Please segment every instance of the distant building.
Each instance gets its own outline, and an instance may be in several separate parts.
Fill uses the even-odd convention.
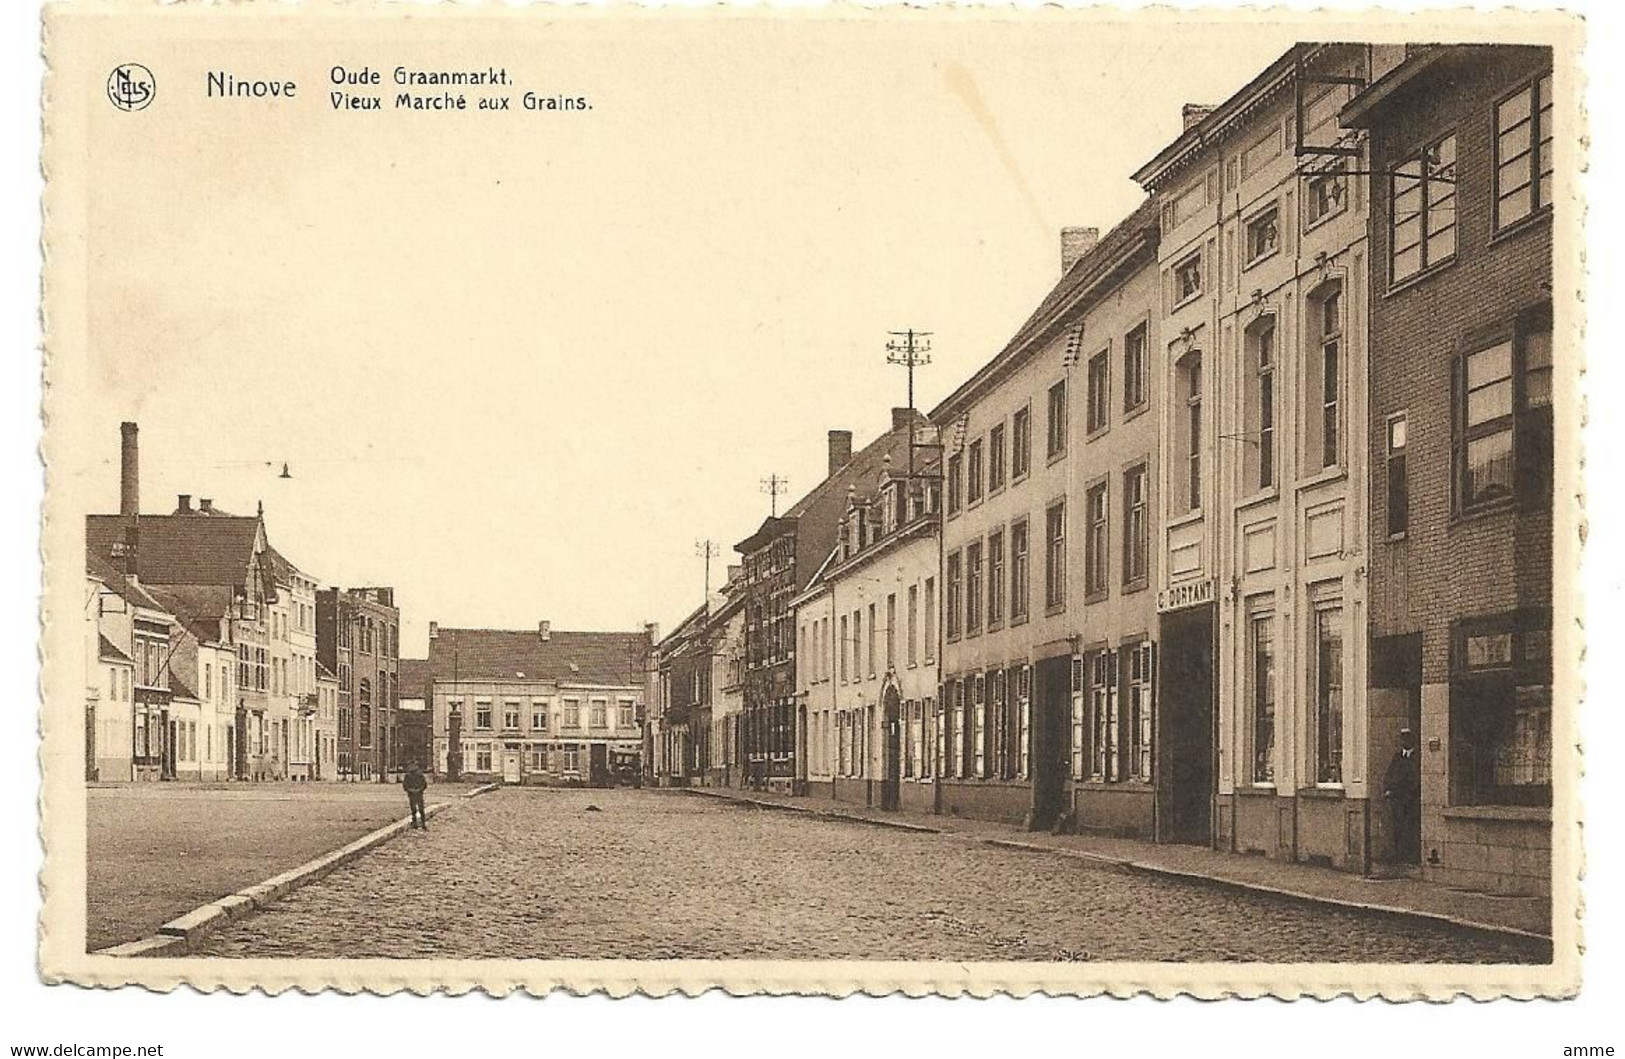
[[[336,674],[318,659],[316,664],[317,710],[315,721],[316,752],[315,757],[315,775],[318,780],[330,781],[338,779],[337,754],[338,733],[337,716],[339,687]]]
[[[398,653],[399,615],[392,587],[343,588],[331,587],[316,593],[316,647],[318,660],[335,674],[337,687],[337,765],[339,778],[353,780],[384,780],[405,766],[399,755],[398,702]]]
[[[399,695],[398,699],[400,744],[399,758],[404,767],[416,763],[426,771],[433,770],[432,712],[430,706],[433,682],[432,673],[427,659],[403,659],[399,661]]]
[[[829,431],[828,476],[782,514],[765,519],[755,532],[735,545],[742,558],[745,664],[743,694],[742,739],[748,783],[755,788],[799,793],[806,788],[805,757],[801,754],[806,732],[805,710],[799,706],[796,693],[795,626],[791,600],[805,589],[834,546],[838,523],[846,510],[848,484],[874,478],[889,458],[896,467],[908,458],[912,433],[928,425],[908,409],[893,409],[891,428],[854,456],[850,431]]]
[[[427,692],[432,713],[433,769],[438,774],[509,783],[608,783],[614,775],[639,774],[643,749],[642,716],[654,627],[637,632],[582,632],[555,630],[545,621],[527,631],[430,627]]]
[[[806,781],[807,793],[880,808],[931,812],[936,810],[938,609],[940,488],[934,455],[928,462],[919,451],[916,477],[884,460],[877,474],[849,482],[846,509],[838,525],[835,547],[806,590],[794,600],[799,711],[805,714]]]

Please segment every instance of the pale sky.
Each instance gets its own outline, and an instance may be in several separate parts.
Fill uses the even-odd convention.
[[[769,510],[759,479],[773,471],[790,478],[789,503],[822,479],[827,429],[848,428],[865,445],[905,400],[902,370],[885,364],[886,331],[908,327],[934,331],[934,362],[917,376],[917,404],[926,410],[999,350],[1057,278],[1062,225],[1112,226],[1141,200],[1129,174],[1179,133],[1181,103],[1222,100],[1293,43],[1290,26],[1114,26],[1096,21],[1000,22],[968,19],[876,24],[670,21],[619,25],[577,20],[458,45],[358,43],[333,19],[335,44],[305,55],[284,42],[227,52],[222,45],[126,41],[118,62],[140,54],[160,84],[154,105],[139,114],[93,109],[96,178],[90,199],[90,387],[82,462],[94,510],[117,510],[118,421],[141,423],[143,511],[167,514],[182,491],[246,515],[263,498],[272,543],[324,584],[393,584],[403,611],[403,652],[423,653],[427,624],[628,629],[654,619],[667,631],[703,597],[699,537],[723,542],[715,574]],[[522,91],[588,95],[594,109],[580,114],[341,114],[329,109],[327,70],[334,62],[383,70],[386,109],[393,66],[506,65]],[[203,100],[204,70],[225,67],[242,76],[292,76],[301,86],[297,103]]]

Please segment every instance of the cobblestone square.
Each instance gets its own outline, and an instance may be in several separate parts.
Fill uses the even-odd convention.
[[[1538,962],[1550,958],[1539,943],[1372,915],[1318,908],[1263,895],[1150,876],[1053,855],[993,847],[961,836],[914,834],[655,791],[506,789],[452,806],[425,832],[410,832],[212,937],[203,954],[232,957],[1069,961]]]
[[[408,814],[406,800],[398,784],[284,783],[217,785],[159,784],[92,788],[87,792],[88,838],[87,875],[87,949],[92,950],[153,934],[158,926],[201,905],[300,864]],[[429,792],[430,805],[454,796],[467,787],[433,785]]]

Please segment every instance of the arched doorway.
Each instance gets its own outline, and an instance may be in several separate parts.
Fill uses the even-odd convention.
[[[900,805],[901,753],[901,703],[898,689],[894,683],[886,688],[882,697],[882,763],[883,769],[880,794],[880,806],[883,810],[896,811]]]

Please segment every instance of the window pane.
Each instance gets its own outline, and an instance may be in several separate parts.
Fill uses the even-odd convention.
[[[1512,408],[1512,388],[1510,380],[1504,380],[1470,392],[1467,397],[1467,426],[1477,426],[1503,416],[1510,415]]]
[[[1529,215],[1532,211],[1532,188],[1526,184],[1522,187],[1501,196],[1497,204],[1496,223],[1501,226],[1508,225]]]
[[[1477,389],[1489,383],[1504,379],[1510,379],[1512,372],[1512,347],[1509,342],[1471,354],[1467,359],[1467,383],[1469,389]]]
[[[1511,494],[1513,465],[1512,454],[1512,435],[1510,430],[1503,430],[1485,437],[1469,441],[1466,450],[1466,500],[1471,504]]]
[[[1421,237],[1421,219],[1419,215],[1395,225],[1392,238],[1392,245],[1396,258],[1420,243]]]
[[[1507,128],[1521,121],[1527,120],[1531,113],[1531,100],[1529,91],[1525,90],[1517,94],[1500,104],[1497,110],[1497,122],[1498,128]]]
[[[1549,407],[1552,399],[1552,341],[1550,332],[1536,332],[1525,336],[1524,343],[1524,401],[1527,408]]]
[[[1394,255],[1393,276],[1395,280],[1403,279],[1419,271],[1421,266],[1421,251],[1419,246],[1415,246]]]
[[[1504,163],[1528,152],[1531,142],[1532,123],[1524,122],[1501,133],[1498,138],[1498,157]]]

